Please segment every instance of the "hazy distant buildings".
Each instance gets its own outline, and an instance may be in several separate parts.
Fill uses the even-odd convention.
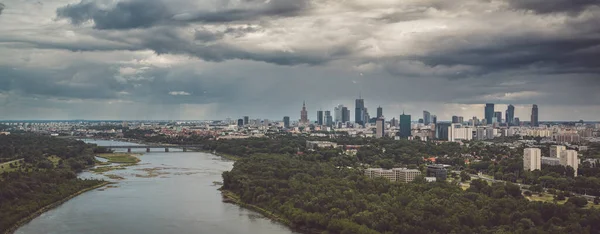
[[[497,123],[502,123],[502,112],[494,112],[494,116],[496,124]]]
[[[249,116],[244,116],[243,119],[243,125],[248,125],[249,123]]]
[[[423,117],[424,123],[425,125],[429,125],[431,122],[431,116],[430,112],[426,111],[423,111]]]
[[[523,160],[524,166],[524,170],[527,171],[541,170],[541,149],[537,148],[527,148],[525,149],[524,150]]]
[[[399,134],[401,138],[407,138],[412,135],[411,134],[412,127],[411,126],[411,115],[405,115],[404,112],[401,116],[400,114],[400,129]]]
[[[464,124],[462,123],[464,123],[464,119],[463,116],[458,116],[458,123]]]
[[[441,140],[449,140],[448,132],[449,126],[450,128],[451,123],[439,123],[435,125],[435,135],[436,139]]]
[[[535,103],[532,108],[531,117],[530,125],[534,127],[539,127],[539,122],[538,107]]]
[[[244,126],[244,119],[238,119],[237,123],[238,127],[240,127]]]
[[[300,123],[305,125],[309,123],[307,110],[306,109],[305,102],[303,102],[303,106],[301,112],[301,114]]]
[[[431,117],[431,121],[433,124],[437,124],[437,116],[436,115],[432,115]]]
[[[495,110],[494,109],[494,104],[490,103],[487,103],[485,107],[485,111],[484,115],[485,115],[486,124],[489,125],[493,124],[493,119]]]
[[[514,120],[513,125],[516,126],[520,126],[521,124],[520,119],[515,117]]]
[[[324,120],[323,120],[325,125],[329,127],[332,127],[333,125],[333,118],[331,114],[331,111],[325,111],[325,113]]]
[[[382,117],[378,117],[376,121],[376,138],[381,138],[385,136],[385,119]]]
[[[334,108],[334,121],[337,122],[342,122],[343,115],[342,111],[343,111],[344,106],[341,104]]]
[[[350,121],[350,111],[347,107],[343,107],[342,110],[342,122],[345,123]]]
[[[452,116],[452,123],[461,123],[459,121],[459,117],[457,116]]]

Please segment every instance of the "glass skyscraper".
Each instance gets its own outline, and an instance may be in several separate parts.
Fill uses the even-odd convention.
[[[492,103],[487,103],[485,107],[485,114],[486,124],[488,124],[488,125],[493,123],[495,109],[494,108],[494,104]]]

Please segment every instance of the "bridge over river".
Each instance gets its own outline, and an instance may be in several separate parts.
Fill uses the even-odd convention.
[[[169,152],[169,148],[182,148],[183,152],[187,152],[188,149],[195,149],[204,147],[201,145],[119,145],[117,146],[104,146],[107,148],[112,150],[115,149],[127,149],[127,153],[128,151],[130,154],[132,149],[136,149],[145,148],[147,153],[151,151],[151,149],[156,149],[160,148],[160,149],[164,148],[164,152]]]

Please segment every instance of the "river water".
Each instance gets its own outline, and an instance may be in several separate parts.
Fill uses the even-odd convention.
[[[15,233],[24,234],[54,233],[59,234],[111,234],[132,233],[155,234],[179,233],[234,234],[263,234],[295,233],[288,228],[272,221],[255,212],[237,206],[233,204],[223,203],[215,181],[222,182],[221,173],[232,168],[232,162],[211,154],[195,152],[181,152],[177,149],[170,149],[170,153],[160,152],[165,149],[152,149],[158,152],[145,153],[145,149],[136,149],[132,151],[143,153],[140,164],[125,169],[106,172],[102,175],[89,172],[80,173],[80,178],[100,178],[117,182],[113,187],[106,187],[87,192],[68,201],[56,208],[45,213],[18,229]],[[116,145],[133,145],[132,143],[111,141],[87,141],[105,146]],[[107,178],[108,173],[125,178],[114,180]]]

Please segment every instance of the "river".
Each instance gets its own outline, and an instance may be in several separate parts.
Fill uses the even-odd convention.
[[[102,175],[89,172],[84,172],[78,175],[82,178],[100,178],[117,182],[114,186],[97,189],[82,194],[45,213],[18,229],[15,233],[24,234],[54,233],[59,234],[110,234],[133,233],[155,234],[172,233],[196,233],[217,234],[221,233],[234,234],[240,233],[263,234],[295,233],[285,226],[274,222],[255,212],[228,203],[224,203],[215,181],[222,182],[221,173],[232,168],[232,162],[211,154],[196,152],[176,152],[181,149],[170,149],[170,152],[155,152],[145,153],[145,149],[134,149],[134,152],[144,153],[139,164],[123,170],[116,170],[103,173],[121,176],[123,180],[112,180]],[[89,142],[104,146],[115,145],[134,145],[133,143],[112,141],[90,140]]]

